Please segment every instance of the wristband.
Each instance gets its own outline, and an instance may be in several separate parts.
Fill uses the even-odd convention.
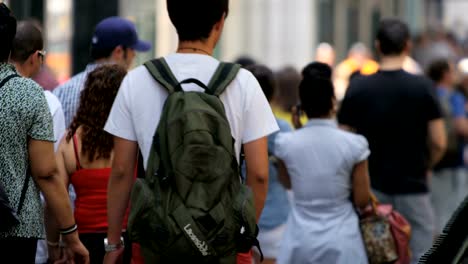
[[[107,253],[112,252],[124,247],[124,240],[122,236],[120,239],[120,243],[116,244],[110,244],[109,245],[108,240],[106,237],[104,240],[105,252]]]
[[[72,233],[76,231],[77,231],[78,228],[76,224],[75,224],[72,226],[64,229],[60,229],[59,232],[62,235],[67,235]]]
[[[52,242],[48,240],[47,241],[47,245],[51,247],[59,247],[60,243],[59,245],[59,242]]]

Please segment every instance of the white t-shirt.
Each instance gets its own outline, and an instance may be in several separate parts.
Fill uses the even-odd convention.
[[[64,114],[61,103],[60,102],[56,96],[49,91],[44,91],[45,96],[53,119],[53,125],[55,141],[54,146],[55,151],[56,151],[60,142],[60,141],[64,134],[66,129],[65,126],[65,121]]]
[[[138,143],[145,161],[147,161],[154,134],[159,122],[163,106],[168,94],[167,90],[156,82],[144,66],[140,66],[127,74],[121,86],[104,129],[111,134]],[[271,109],[255,77],[247,71],[242,68],[235,79],[220,97],[225,107],[227,118],[230,124],[232,135],[235,140],[236,157],[239,157],[241,145],[265,137],[279,129]],[[168,64],[177,80],[182,81],[189,78],[195,78],[207,85],[220,62],[210,56],[195,54],[172,54],[165,57]],[[195,84],[185,84],[182,88],[187,91],[204,91]]]
[[[66,130],[65,125],[65,120],[64,115],[61,104],[57,97],[49,91],[43,91],[46,98],[49,108],[51,114],[53,119],[53,126],[55,142],[54,145],[54,150],[57,151],[60,141]],[[47,248],[47,244],[45,240],[38,240],[38,243],[36,253],[36,263],[47,263],[48,255]],[[41,200],[44,201],[44,200],[41,193]]]

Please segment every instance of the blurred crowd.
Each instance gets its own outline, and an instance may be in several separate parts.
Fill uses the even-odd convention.
[[[384,19],[379,23],[374,48],[358,42],[352,45],[343,61],[337,61],[333,44],[319,43],[311,62],[302,69],[288,66],[275,70],[246,55],[234,61],[242,66],[228,64],[236,71],[224,94],[214,94],[223,104],[232,135],[233,152],[245,158],[242,180],[252,189],[256,208],[250,217],[257,217],[261,250],[250,250],[257,238],[223,242],[236,243],[237,249],[227,254],[232,263],[266,263],[363,263],[368,264],[372,249],[360,225],[371,200],[391,205],[411,224],[412,236],[406,240],[406,253],[399,252],[399,264],[415,263],[431,246],[468,192],[468,44],[443,31],[431,31],[412,38],[407,25],[398,19]],[[90,45],[90,61],[85,69],[60,86],[45,63],[42,27],[35,21],[17,21],[6,5],[0,3],[0,31],[12,41],[0,43],[0,141],[0,182],[1,192],[17,207],[15,224],[0,223],[0,260],[41,263],[71,260],[86,263],[144,263],[143,258],[173,260],[191,256],[166,255],[157,250],[168,248],[154,235],[171,231],[154,228],[154,222],[146,223],[151,239],[132,241],[128,219],[132,216],[130,195],[135,179],[151,166],[164,162],[151,160],[164,140],[154,135],[168,97],[175,93],[165,86],[169,81],[183,81],[171,87],[177,92],[190,91],[202,92],[218,68],[219,61],[212,56],[222,31],[228,8],[228,1],[176,2],[167,9],[179,36],[177,52],[131,70],[136,53],[149,51],[152,45],[138,38],[134,23],[119,17],[106,18],[96,25]],[[197,259],[203,259],[208,251],[191,228],[187,238],[181,235],[195,221],[225,227],[205,212],[198,219],[191,215],[179,238],[193,241]],[[12,253],[18,246],[24,249],[22,257]],[[209,163],[203,155],[193,162]],[[172,71],[160,73],[158,65]],[[198,12],[186,12],[185,4]],[[9,204],[1,196],[1,205]],[[158,176],[162,170],[145,178]],[[244,243],[247,249],[237,250]],[[240,234],[246,232],[243,225]]]

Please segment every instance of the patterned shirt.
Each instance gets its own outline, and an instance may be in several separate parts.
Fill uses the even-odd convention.
[[[54,95],[58,97],[62,105],[65,117],[65,123],[66,127],[69,127],[78,109],[81,91],[83,90],[88,74],[94,70],[99,64],[88,64],[84,71],[76,75],[67,82],[59,86],[53,90]]]
[[[39,85],[30,79],[17,77],[8,81],[0,90],[0,182],[3,186],[13,208],[18,208],[20,197],[29,166],[28,147],[28,139],[54,142],[52,119],[43,90]],[[10,237],[43,238],[43,210],[40,199],[39,190],[31,176],[27,191],[22,209],[19,215],[20,221],[19,225],[6,232],[0,232],[0,238]],[[19,74],[11,64],[0,63],[0,81],[13,74]]]

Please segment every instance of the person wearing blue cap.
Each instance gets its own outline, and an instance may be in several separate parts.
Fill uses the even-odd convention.
[[[106,63],[116,63],[121,65],[128,69],[132,64],[135,57],[135,52],[145,52],[151,50],[151,44],[139,39],[136,30],[135,25],[131,22],[125,19],[118,17],[109,17],[98,23],[91,40],[90,56],[93,61],[88,65],[84,71],[74,76],[67,82],[57,87],[53,92],[59,99],[62,104],[65,116],[65,123],[68,128],[77,110],[79,103],[80,94],[83,89],[86,80],[89,73],[95,69],[98,65]]]

